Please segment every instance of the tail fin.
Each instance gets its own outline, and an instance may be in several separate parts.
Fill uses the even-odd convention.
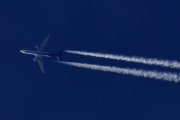
[[[57,57],[57,58],[60,63],[61,59],[61,58],[63,50],[62,50],[58,52]]]

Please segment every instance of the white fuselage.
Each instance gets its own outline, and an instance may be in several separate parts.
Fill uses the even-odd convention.
[[[43,53],[48,53],[46,52],[40,52],[32,50],[31,50],[24,49],[19,51],[22,53],[31,55],[40,56],[51,57]]]

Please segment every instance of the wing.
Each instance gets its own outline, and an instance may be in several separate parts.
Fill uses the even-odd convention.
[[[45,73],[44,66],[42,61],[42,57],[40,56],[36,56],[36,59],[41,69],[42,73]]]
[[[48,40],[50,37],[50,35],[48,35],[45,39],[37,49],[38,52],[42,52],[44,49],[46,45]]]

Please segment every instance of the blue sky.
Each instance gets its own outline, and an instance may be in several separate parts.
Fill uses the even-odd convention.
[[[60,119],[65,120],[97,120],[101,119],[108,120],[110,119],[115,120],[123,119],[130,120],[134,119],[145,120],[157,120],[161,119],[166,120],[176,120],[180,119],[179,111],[180,105],[180,83],[168,82],[147,78],[105,72],[73,67],[55,63],[53,58],[44,58],[44,62],[46,74],[42,74],[38,65],[32,60],[33,56],[24,55],[19,52],[20,49],[35,49],[35,46],[40,44],[49,33],[51,35],[46,48],[47,51],[56,52],[56,49],[69,50],[75,50],[115,54],[133,56],[174,60],[180,61],[179,52],[180,10],[179,5],[179,1],[171,0],[93,0],[89,1],[79,0],[52,0],[26,1],[20,0],[16,1],[6,0],[0,0],[0,35],[1,39],[0,84],[0,119],[5,120],[47,120],[51,119],[58,120]],[[63,53],[62,60],[75,62],[95,64],[113,66],[126,68],[126,67],[139,69],[165,71],[180,73],[179,70],[139,64],[122,61],[117,61]]]

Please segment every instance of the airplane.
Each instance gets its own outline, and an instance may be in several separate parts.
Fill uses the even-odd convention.
[[[36,50],[30,50],[24,49],[20,50],[20,52],[26,54],[33,55],[36,57],[32,59],[34,60],[32,61],[37,61],[39,65],[42,72],[43,73],[45,73],[44,67],[42,59],[42,57],[57,57],[57,58],[60,63],[61,59],[61,55],[63,51],[62,50],[57,53],[58,54],[48,52],[44,52],[44,49],[46,45],[48,40],[50,37],[50,36],[49,34],[41,44],[40,46],[36,46],[36,48],[35,46]]]

